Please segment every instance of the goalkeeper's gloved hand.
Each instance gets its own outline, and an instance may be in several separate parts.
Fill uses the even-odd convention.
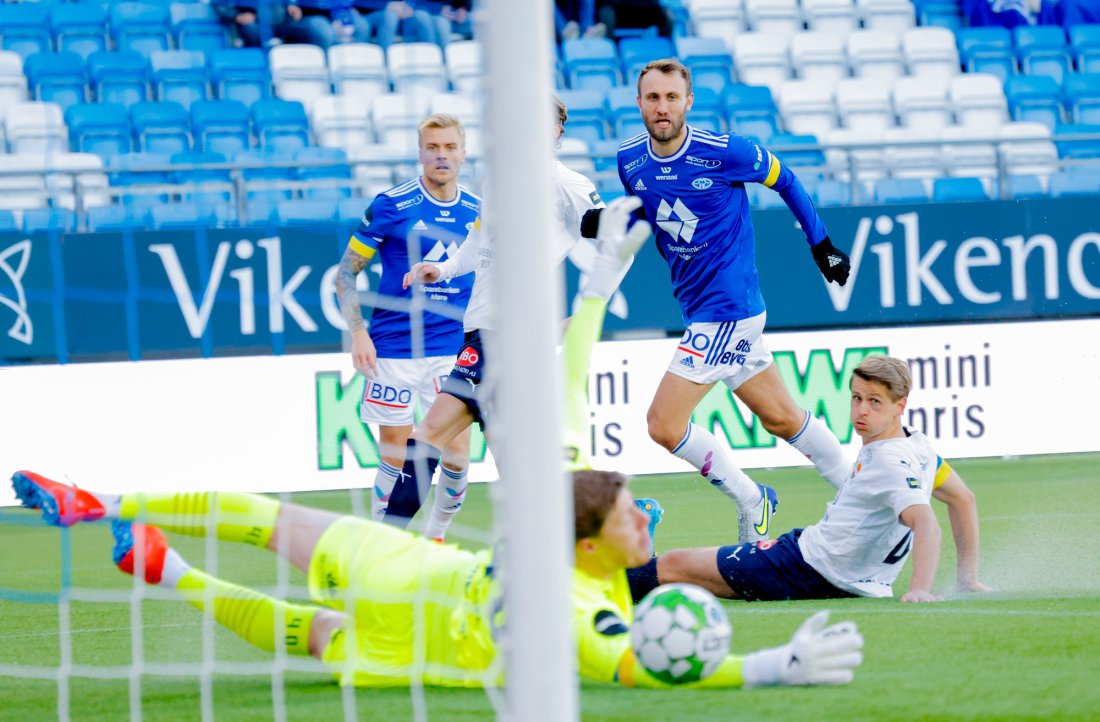
[[[776,648],[764,650],[748,655],[743,661],[743,679],[746,687],[774,685],[833,685],[846,684],[852,681],[855,669],[862,661],[863,639],[854,622],[842,622],[826,627],[829,611],[821,611],[808,618],[796,631],[790,643]]]
[[[596,236],[597,253],[582,289],[582,296],[586,298],[595,297],[610,299],[618,287],[632,263],[635,254],[652,233],[651,225],[643,219],[630,224],[632,212],[641,206],[641,200],[631,195],[614,199],[600,214]]]
[[[811,248],[813,257],[820,271],[827,281],[835,281],[841,286],[845,285],[849,276],[850,268],[850,260],[844,252],[834,247],[830,239],[827,235],[823,240]]]

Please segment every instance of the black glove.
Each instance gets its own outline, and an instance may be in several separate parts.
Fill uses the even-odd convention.
[[[836,281],[841,287],[846,284],[850,271],[850,260],[844,252],[834,247],[830,239],[827,235],[821,242],[811,248],[813,257],[820,271],[827,281]]]
[[[586,211],[581,220],[580,233],[581,237],[591,239],[596,239],[598,231],[600,215],[603,209],[604,208],[594,208]]]

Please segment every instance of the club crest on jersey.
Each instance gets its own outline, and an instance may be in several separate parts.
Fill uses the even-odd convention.
[[[699,190],[704,190],[708,189],[713,185],[713,181],[708,178],[698,178],[692,181],[692,186]]]

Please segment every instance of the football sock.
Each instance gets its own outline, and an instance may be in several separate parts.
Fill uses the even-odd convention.
[[[122,495],[118,517],[124,520],[135,520],[159,526],[165,530],[187,535],[202,537],[206,535],[209,515],[213,513],[217,539],[243,543],[262,548],[266,547],[274,528],[280,504],[277,500],[255,494],[232,492],[198,492],[194,493],[142,493]]]
[[[286,653],[294,655],[309,655],[310,624],[319,608],[285,602],[246,588],[221,580],[195,568],[188,568],[174,587],[187,603],[203,611],[209,611],[206,606],[209,599],[213,600],[213,616],[216,621],[253,645],[270,652],[276,651],[275,634],[282,631]],[[277,613],[285,620],[283,629],[276,631],[275,622]]]
[[[420,508],[427,494],[440,459],[441,453],[439,449],[429,444],[410,438],[407,443],[404,465],[393,489],[383,521],[401,528],[407,528],[412,519]]]
[[[589,444],[588,374],[593,349],[599,338],[607,306],[606,300],[601,298],[584,298],[570,319],[562,343],[562,359],[565,370],[565,400],[563,440],[565,444],[567,466],[570,470],[589,469],[591,465],[587,451]]]
[[[689,462],[715,487],[734,500],[740,509],[748,509],[759,502],[761,492],[758,486],[740,469],[730,461],[715,437],[699,425],[689,424],[683,438],[672,454]]]
[[[440,479],[436,486],[433,504],[429,520],[425,529],[424,535],[431,539],[443,539],[454,516],[461,508],[465,497],[468,484],[467,469],[453,470],[442,465]]]
[[[376,521],[382,521],[385,515],[392,492],[401,471],[380,460],[378,466],[374,482],[374,488],[371,497],[371,511],[372,519]]]
[[[646,594],[660,585],[657,572],[657,557],[653,557],[650,561],[643,565],[638,567],[627,569],[626,574],[634,605],[639,603]]]
[[[801,430],[787,441],[813,463],[820,475],[836,488],[841,487],[851,468],[851,462],[845,455],[839,442],[826,425],[810,413],[806,411],[806,417]]]

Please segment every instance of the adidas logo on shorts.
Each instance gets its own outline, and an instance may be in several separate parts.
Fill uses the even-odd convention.
[[[686,356],[685,358],[681,359],[680,364],[686,367],[694,369],[695,367],[692,356]]]

